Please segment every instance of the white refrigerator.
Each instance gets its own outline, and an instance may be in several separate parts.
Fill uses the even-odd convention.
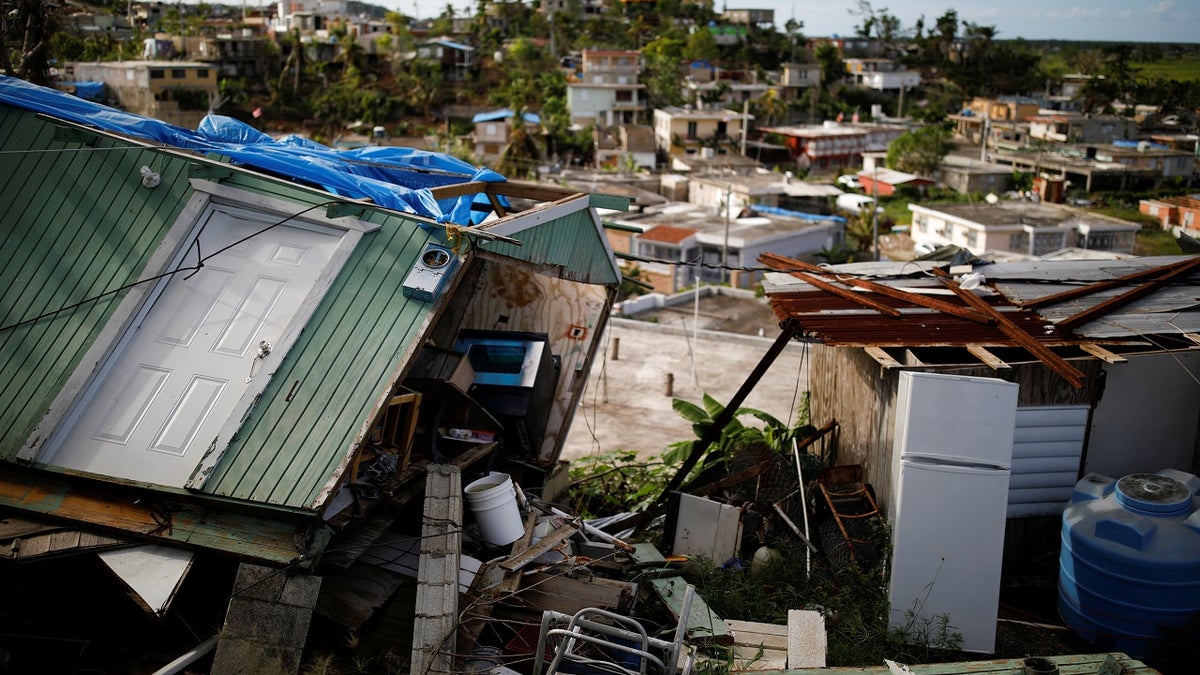
[[[998,379],[902,371],[899,377],[889,509],[893,548],[889,590],[890,624],[918,636],[924,631],[936,630],[941,617],[948,618],[950,631],[961,634],[963,651],[994,653],[996,625],[1018,386]]]

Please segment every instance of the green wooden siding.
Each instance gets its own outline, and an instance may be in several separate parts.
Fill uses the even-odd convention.
[[[192,192],[185,181],[188,161],[96,136],[93,146],[54,140],[55,126],[31,112],[0,106],[0,226],[0,459],[12,459],[51,406],[53,399],[91,346],[125,293],[120,293],[23,325],[17,325],[46,313],[84,301],[136,280]],[[141,187],[139,169],[146,164],[162,174],[162,183],[152,191]]]
[[[491,252],[538,265],[561,266],[563,278],[594,284],[616,284],[620,282],[620,278],[611,260],[604,234],[591,209],[585,208],[548,222],[514,233],[511,237],[523,243],[520,246],[500,241],[475,240],[476,245]]]
[[[310,508],[346,454],[425,323],[433,305],[403,297],[402,282],[431,236],[417,222],[398,216],[373,212],[367,217],[383,227],[365,235],[267,386],[260,401],[236,435],[202,490],[211,494],[291,507]]]

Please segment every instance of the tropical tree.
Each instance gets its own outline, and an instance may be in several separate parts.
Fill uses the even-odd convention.
[[[4,14],[0,16],[0,73],[45,86],[51,86],[52,42],[61,25],[55,9],[61,6],[40,0],[14,0],[16,2],[3,4]]]
[[[523,178],[535,176],[540,158],[540,151],[535,139],[528,131],[525,119],[526,109],[522,106],[514,112],[511,123],[508,142],[502,151],[499,159],[493,168],[497,172],[509,178]]]
[[[810,424],[806,395],[797,414],[796,424],[791,427],[764,411],[746,407],[738,408],[730,421],[721,431],[717,439],[706,451],[702,461],[698,463],[679,488],[686,491],[687,485],[703,482],[725,471],[731,458],[739,451],[756,446],[778,453],[789,452],[794,441],[805,440],[817,430]],[[672,409],[692,424],[692,429],[699,440],[705,438],[725,410],[725,406],[705,392],[700,406],[678,398],[672,401]],[[695,450],[698,439],[673,443],[663,455],[664,462],[670,466],[680,465]],[[751,416],[762,423],[762,427],[745,425],[739,418]]]
[[[927,176],[933,172],[952,148],[950,131],[942,124],[930,124],[915,130],[904,133],[889,144],[887,155],[887,166],[897,170]]]
[[[685,101],[681,85],[680,64],[683,57],[684,42],[677,37],[661,36],[645,45],[642,51],[646,75],[645,82],[649,105],[653,108],[661,108],[680,105]]]

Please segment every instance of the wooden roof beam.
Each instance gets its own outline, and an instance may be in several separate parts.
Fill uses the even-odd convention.
[[[837,276],[839,282],[899,300],[984,324],[991,323],[989,317],[974,310],[918,294],[900,290],[889,286],[854,277]],[[781,270],[790,270],[797,269],[818,274],[834,274],[830,270],[812,264],[771,253],[765,253],[759,256],[759,261]]]
[[[975,344],[967,345],[967,351],[986,365],[996,371],[1003,370],[1010,370],[1012,366],[1001,359],[992,353],[984,346]]]
[[[1028,351],[1077,388],[1081,388],[1086,377],[1083,373],[1069,364],[1064,359],[1042,344],[981,298],[970,291],[962,289],[959,284],[947,277],[940,277],[943,284],[950,289],[967,304],[981,312],[992,315],[998,328],[1012,339],[1020,346]]]
[[[875,310],[892,318],[898,318],[902,315],[899,310],[865,296],[864,294],[855,292],[851,290],[825,281],[803,272],[793,271],[791,275],[817,288]]]
[[[867,346],[863,350],[876,361],[885,369],[891,369],[902,368],[903,365],[886,352],[883,348],[876,346]]]
[[[1104,348],[1094,343],[1085,343],[1080,345],[1081,350],[1106,362],[1112,364],[1125,363],[1127,359]]]

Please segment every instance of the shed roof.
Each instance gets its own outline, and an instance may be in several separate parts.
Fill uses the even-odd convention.
[[[974,348],[1022,348],[1071,380],[1058,352],[1083,355],[1135,349],[1199,348],[1192,336],[1200,330],[1200,307],[1194,299],[1200,280],[1200,257],[1180,256],[1098,261],[1086,260],[993,263],[977,260],[969,268],[983,279],[974,291],[963,288],[966,277],[950,278],[945,262],[925,262],[854,264],[821,268],[769,254],[762,261],[788,274],[768,273],[763,282],[779,320],[796,322],[804,334],[829,345],[883,348],[948,346]]]

